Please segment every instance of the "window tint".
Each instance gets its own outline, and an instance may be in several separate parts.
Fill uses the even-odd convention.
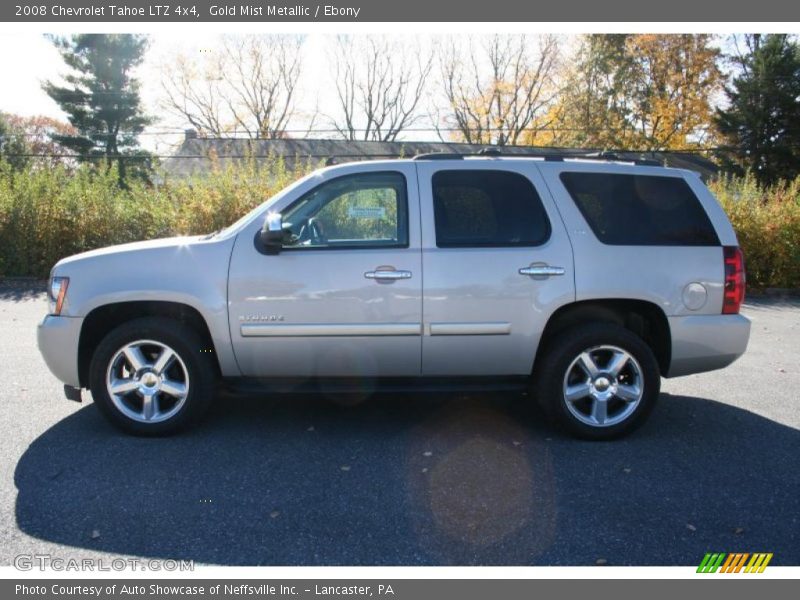
[[[698,246],[719,245],[719,240],[713,227],[701,204],[683,178],[655,176],[577,172],[563,172],[561,180],[600,242],[612,245],[649,245]]]
[[[436,239],[438,247],[501,246],[533,246],[543,244],[550,236],[550,225],[538,194],[530,181],[520,174],[504,171],[474,170],[454,170],[436,172],[432,179]]]
[[[288,248],[384,247],[403,247],[408,245],[407,202],[405,176],[395,172],[381,172],[340,177],[322,184],[306,194],[290,207],[282,216],[284,227],[290,231],[289,241],[284,246]]]

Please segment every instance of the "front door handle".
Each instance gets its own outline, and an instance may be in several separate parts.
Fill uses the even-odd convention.
[[[544,265],[539,265],[535,266],[530,266],[519,269],[519,274],[529,276],[547,277],[552,276],[560,276],[565,274],[565,270],[563,267]]]
[[[369,271],[364,273],[364,278],[382,281],[389,281],[409,279],[413,276],[410,271],[400,270],[392,270],[379,268],[374,271]]]

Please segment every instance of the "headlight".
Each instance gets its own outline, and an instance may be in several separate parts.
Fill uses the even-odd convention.
[[[49,313],[53,315],[59,315],[61,312],[69,284],[69,277],[56,277],[51,277],[49,288]]]

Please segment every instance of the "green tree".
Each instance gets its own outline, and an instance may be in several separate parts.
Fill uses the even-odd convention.
[[[717,64],[719,52],[712,44],[712,36],[704,34],[593,34],[583,38],[566,79],[566,84],[553,111],[554,127],[552,144],[605,149],[665,150],[695,146],[702,141],[714,118],[710,100],[720,88],[722,80]]]
[[[128,175],[145,176],[150,167],[148,154],[139,148],[138,136],[153,120],[144,114],[141,104],[139,83],[133,76],[134,69],[141,63],[148,44],[146,37],[128,34],[80,34],[65,38],[51,38],[71,71],[64,76],[65,86],[47,81],[42,88],[60,105],[77,131],[76,135],[57,135],[52,138],[63,146],[76,152],[82,161],[104,159],[109,170],[116,162],[119,186],[124,187]]]
[[[548,121],[551,127],[525,142],[546,145],[606,149],[622,147],[626,132],[633,128],[626,120],[629,110],[626,104],[626,93],[632,77],[633,62],[625,50],[628,36],[624,34],[590,34],[582,37],[572,61],[565,62],[562,88],[555,105],[551,108]]]
[[[21,131],[15,127],[8,114],[0,113],[0,162],[4,162],[10,165],[13,170],[18,171],[22,170],[30,163],[30,149]]]
[[[741,169],[750,170],[761,184],[770,184],[782,179],[792,179],[800,175],[800,47],[786,34],[758,35],[754,34],[744,37],[745,51],[732,57],[739,71],[725,91],[730,105],[717,111],[716,123],[720,133],[728,143],[729,148],[725,153],[725,158]],[[733,40],[738,45],[741,40]]]

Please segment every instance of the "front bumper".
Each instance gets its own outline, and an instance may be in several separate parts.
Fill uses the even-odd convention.
[[[746,350],[750,333],[750,320],[741,315],[693,315],[689,316],[668,317],[672,340],[672,353],[670,366],[666,377],[674,377],[709,371],[726,367],[740,357]]]
[[[80,387],[78,367],[78,354],[80,333],[84,318],[47,315],[38,325],[37,335],[38,347],[50,371],[61,381],[69,386]]]

